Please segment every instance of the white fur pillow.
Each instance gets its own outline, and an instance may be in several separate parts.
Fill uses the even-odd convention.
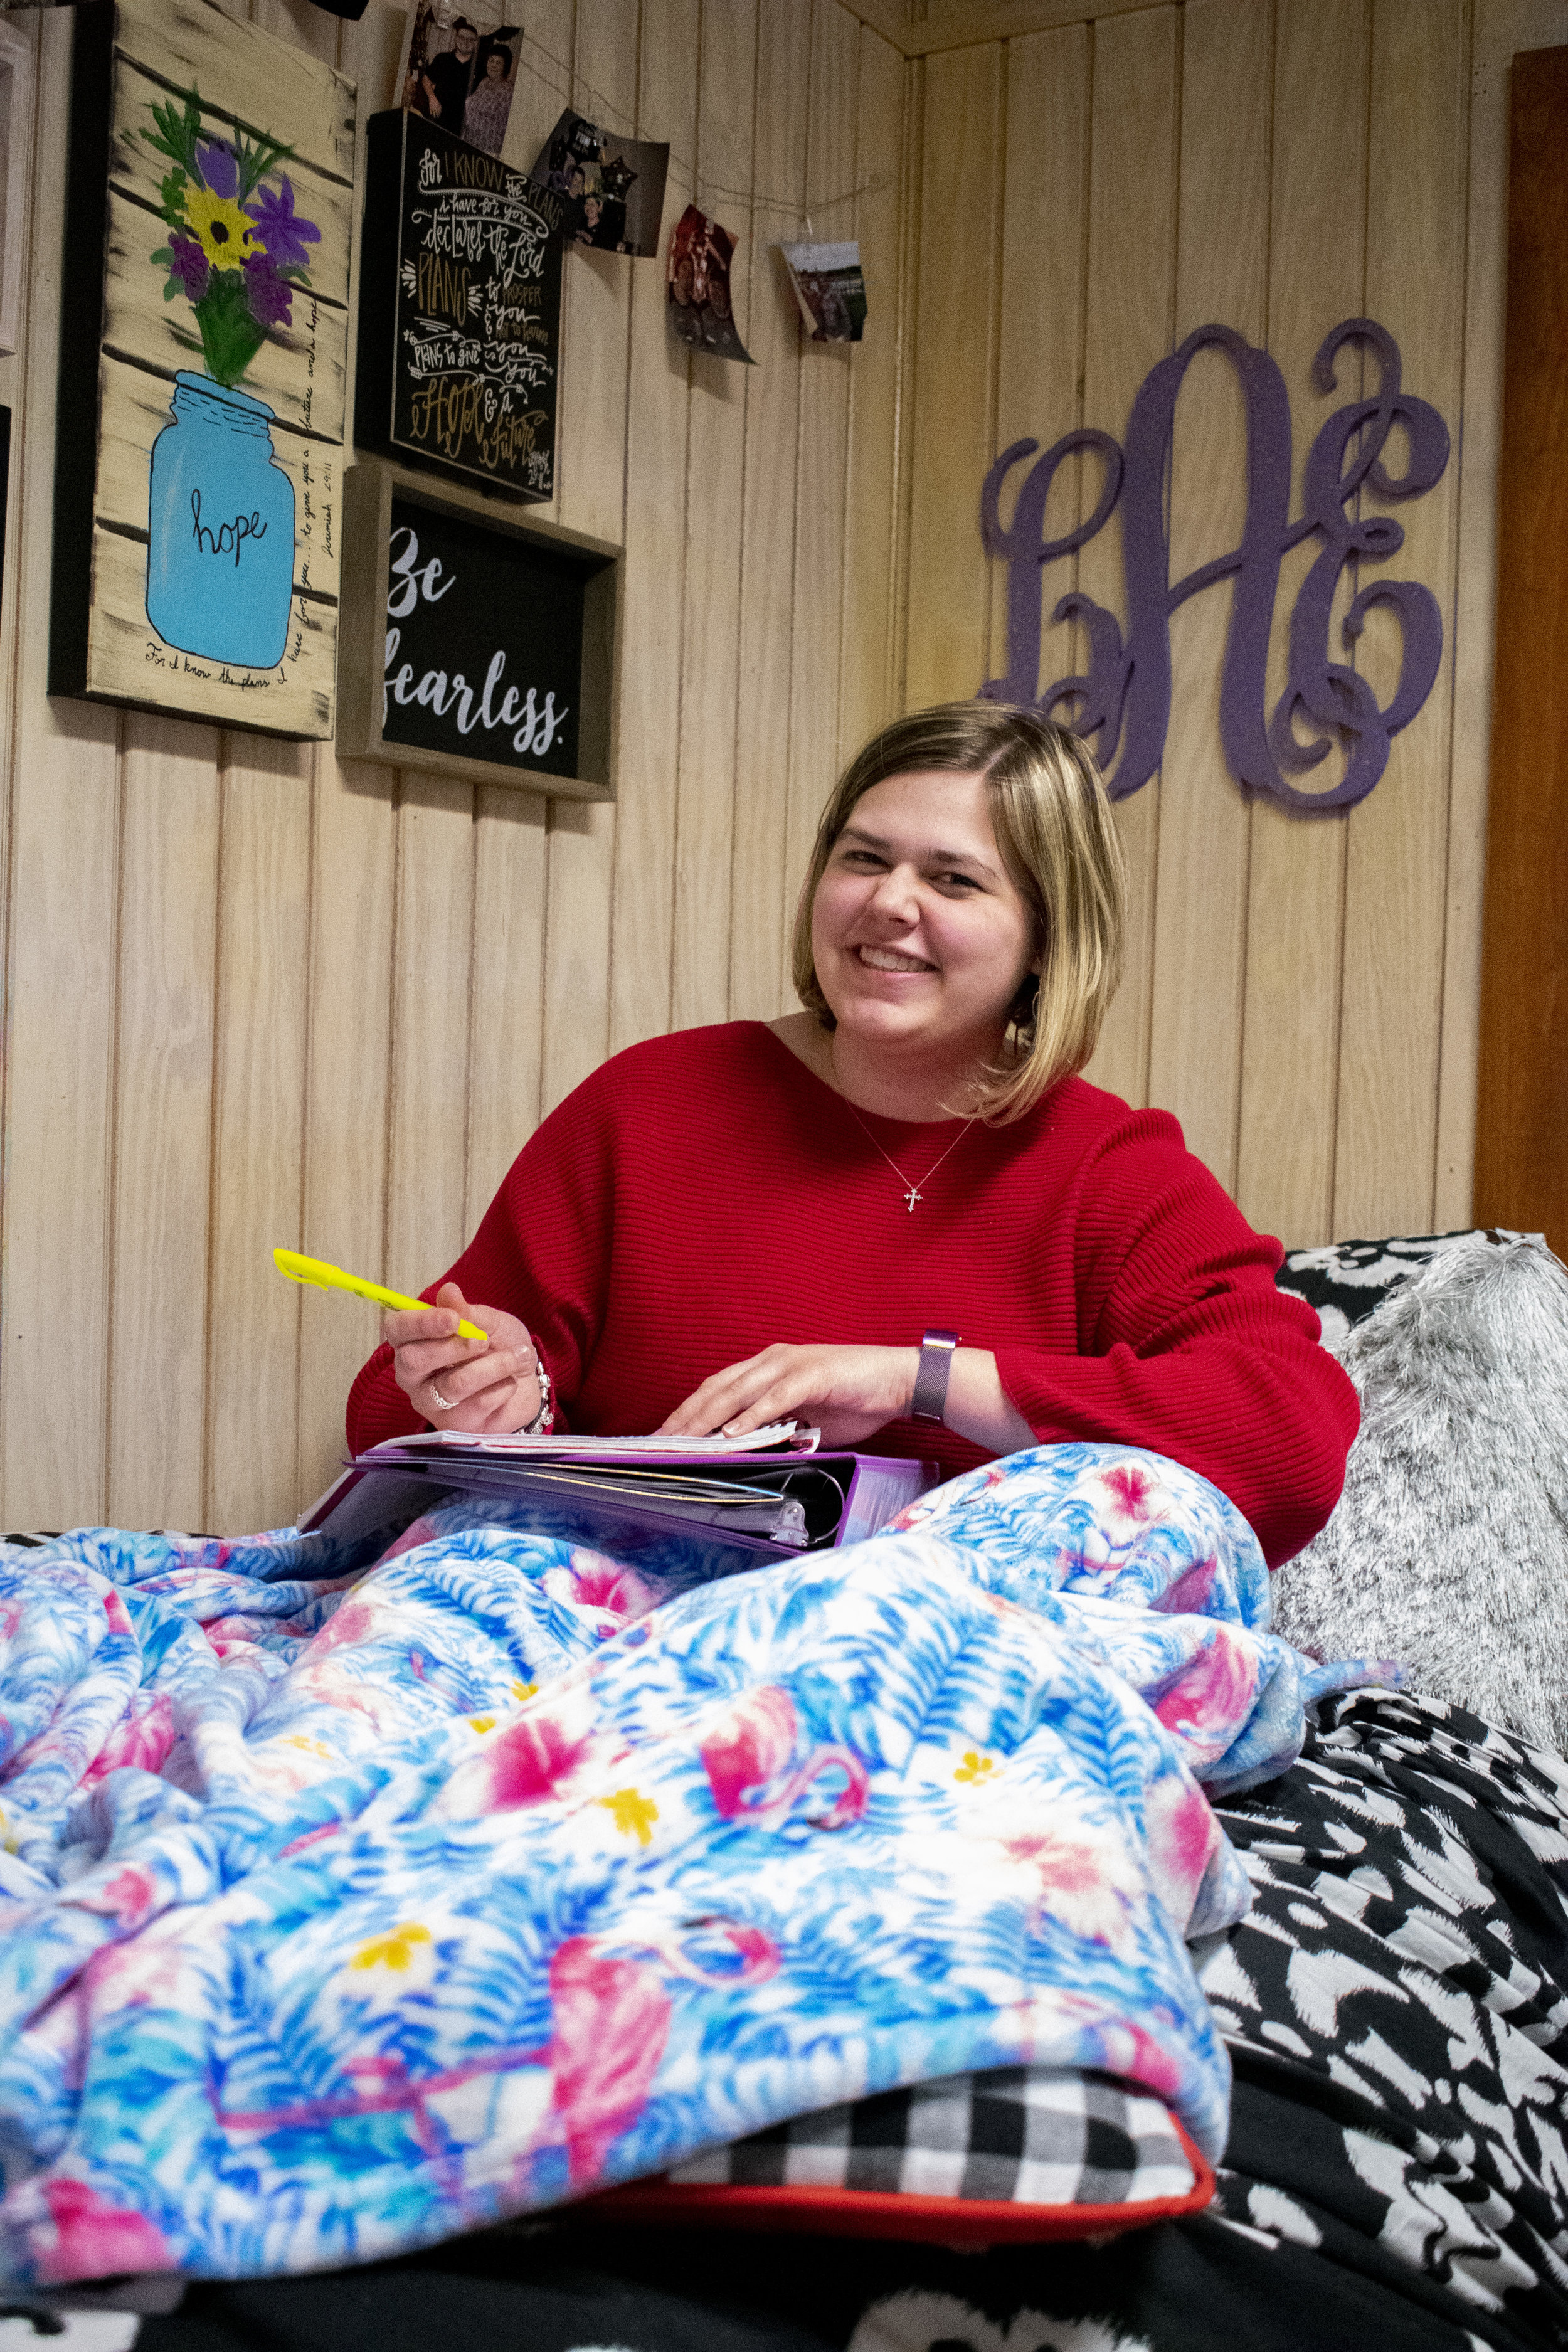
[[[1337,1353],[1361,1395],[1363,1417],[1341,1502],[1320,1537],[1275,1577],[1275,1630],[1318,1658],[1353,1655],[1394,1657],[1410,1669],[1417,1691],[1460,1704],[1541,1745],[1568,1750],[1568,1270],[1539,1239],[1496,1244],[1479,1237],[1457,1244],[1349,1332]]]

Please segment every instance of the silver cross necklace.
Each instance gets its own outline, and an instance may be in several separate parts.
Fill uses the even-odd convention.
[[[928,1183],[945,1160],[963,1139],[974,1121],[975,1114],[964,1122],[958,1134],[918,1182],[909,1180],[877,1139],[853,1105],[845,1097],[847,1104],[866,1135],[891,1168],[903,1187],[909,1213],[912,1215],[915,1206],[922,1198],[921,1185]]]

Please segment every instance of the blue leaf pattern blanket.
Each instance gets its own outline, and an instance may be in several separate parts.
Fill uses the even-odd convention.
[[[936,1490],[875,1540],[706,1584],[673,1546],[668,1574],[632,1570],[470,1501],[433,1509],[370,1569],[325,1538],[277,1534],[228,1543],[97,1529],[0,1556],[0,2270],[19,2284],[157,2269],[224,2276],[293,2272],[382,2257],[645,2173],[793,2115],[931,2076],[1026,2063],[1107,2069],[1165,2097],[1211,2158],[1226,2137],[1228,2068],[1184,1943],[1244,1914],[1247,1884],[1203,1791],[1244,1788],[1293,1759],[1311,1698],[1383,1670],[1315,1667],[1268,1632],[1268,1574],[1250,1528],[1215,1488],[1157,1455],[1065,1444],[1010,1456]]]

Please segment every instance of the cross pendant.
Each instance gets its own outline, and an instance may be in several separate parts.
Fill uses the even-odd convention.
[[[923,1197],[917,1187],[911,1184],[905,1194],[908,1204],[909,1213],[912,1214],[914,1206]]]

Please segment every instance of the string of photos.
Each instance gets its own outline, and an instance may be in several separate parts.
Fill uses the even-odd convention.
[[[818,242],[798,200],[707,181],[666,142],[636,136],[636,126],[596,88],[579,84],[588,112],[571,102],[572,68],[517,23],[508,22],[503,0],[417,0],[409,14],[399,75],[399,107],[500,162],[517,83],[523,73],[567,102],[527,169],[527,179],[557,201],[559,222],[546,206],[547,234],[561,243],[653,259],[660,249],[665,195],[671,163],[700,196],[734,198],[752,212],[780,212],[804,220],[807,237],[778,246],[807,338],[822,343],[860,341],[868,311],[858,241]],[[666,254],[667,310],[671,332],[689,349],[750,365],[735,318],[731,269],[739,237],[695,201],[679,215]],[[825,213],[887,184],[886,174],[873,174],[855,187],[816,202]],[[525,495],[545,496],[546,457],[535,439],[529,481],[509,484]],[[452,336],[424,337],[427,356],[449,370]]]

